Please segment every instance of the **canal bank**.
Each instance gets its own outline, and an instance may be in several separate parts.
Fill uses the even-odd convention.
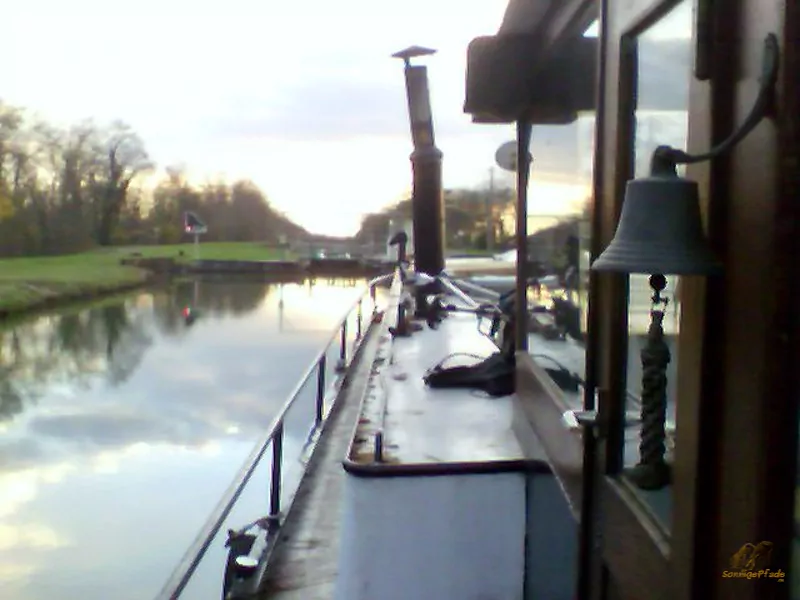
[[[7,259],[0,261],[0,323],[12,317],[60,307],[70,303],[83,302],[111,294],[128,291],[151,283],[156,279],[152,273],[144,269],[122,265],[116,257],[101,254],[86,253],[74,255]]]
[[[288,277],[296,279],[309,277],[352,278],[372,278],[390,272],[394,266],[391,261],[354,258],[315,258],[299,260],[264,260],[202,259],[189,261],[170,258],[131,257],[120,260],[122,265],[146,270],[150,272],[166,276],[185,275],[200,275],[215,274],[260,276],[272,280]]]
[[[76,305],[154,285],[168,284],[178,278],[220,276],[256,282],[285,283],[319,279],[368,279],[390,272],[394,265],[387,259],[375,259],[334,257],[288,260],[262,259],[232,245],[228,243],[222,252],[208,252],[213,257],[190,261],[183,250],[166,247],[156,247],[134,252],[117,249],[62,256],[21,258],[0,260],[0,323],[45,311]],[[513,264],[488,257],[471,257],[455,256],[447,258],[447,271],[456,276],[469,276],[475,273],[513,274]]]
[[[76,255],[13,259],[0,261],[0,322],[19,317],[171,281],[177,277],[214,275],[241,278],[257,282],[284,283],[320,278],[337,278],[356,279],[374,277],[392,268],[382,261],[352,259],[264,260],[207,259],[188,261],[182,258],[133,256],[121,258],[110,254],[87,253]]]

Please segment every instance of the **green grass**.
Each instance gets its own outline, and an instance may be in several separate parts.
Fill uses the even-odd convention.
[[[265,260],[279,260],[284,258],[284,252],[256,242],[216,242],[204,243],[199,244],[199,259],[256,261]],[[153,258],[168,257],[178,259],[192,260],[196,257],[193,243],[155,246],[119,246],[96,251],[120,258],[128,257],[137,252],[144,258]],[[287,251],[286,259],[292,258]]]
[[[62,300],[83,299],[102,293],[107,293],[145,282],[147,278],[147,272],[134,267],[120,265],[120,260],[138,253],[145,258],[168,257],[189,260],[194,259],[194,248],[192,243],[160,246],[112,247],[71,255],[6,259],[0,260],[0,313],[7,315],[39,307]],[[200,257],[206,259],[231,260],[266,260],[283,258],[282,253],[258,243],[200,243]]]
[[[474,249],[473,248],[461,249],[452,248],[446,250],[446,256],[450,257],[455,256],[489,257],[491,257],[502,251],[498,250],[493,251]]]
[[[147,273],[139,269],[120,265],[118,257],[108,253],[90,252],[88,253],[50,257],[36,257],[0,260],[0,310],[7,314],[41,306],[46,303],[61,299],[84,297],[112,291],[146,281]]]

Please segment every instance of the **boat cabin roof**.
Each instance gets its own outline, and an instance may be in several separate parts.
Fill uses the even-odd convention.
[[[440,364],[445,367],[473,364],[499,351],[497,347],[479,328],[476,314],[451,313],[433,330],[422,320],[420,328],[407,337],[394,337],[387,331],[382,336],[346,465],[351,470],[384,470],[388,472],[407,470],[463,470],[517,468],[524,466],[525,456],[512,431],[515,395],[494,398],[481,390],[458,388],[432,389],[422,380],[427,371]],[[375,462],[375,437],[381,434],[383,438],[383,457],[381,462]],[[447,296],[444,302],[467,308],[457,297]]]

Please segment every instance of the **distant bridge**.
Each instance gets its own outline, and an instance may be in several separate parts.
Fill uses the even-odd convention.
[[[302,258],[371,258],[387,256],[388,245],[384,243],[361,243],[354,239],[313,239],[297,240],[289,243],[289,249],[293,255]]]

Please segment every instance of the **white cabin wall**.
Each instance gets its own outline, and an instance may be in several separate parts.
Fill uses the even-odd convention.
[[[520,600],[524,594],[526,495],[526,476],[522,473],[379,478],[361,478],[347,474],[343,499],[342,530],[339,571],[335,599],[341,600]]]

